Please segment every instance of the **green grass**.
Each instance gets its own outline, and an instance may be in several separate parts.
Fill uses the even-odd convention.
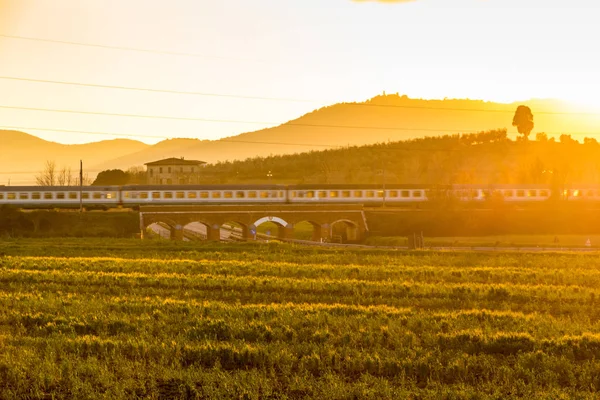
[[[0,398],[241,398],[414,399],[596,398],[600,383],[600,260],[598,254],[543,253],[539,254],[449,252],[315,249],[274,243],[206,244],[157,241],[67,239],[0,241]]]

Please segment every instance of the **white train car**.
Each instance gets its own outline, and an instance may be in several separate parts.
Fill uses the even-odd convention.
[[[385,202],[396,203],[419,203],[427,201],[428,189],[430,187],[423,185],[387,185],[384,190],[383,185],[324,185],[292,185],[287,187],[289,203],[302,203],[306,204],[319,203],[344,203],[381,204]]]
[[[217,204],[250,204],[273,203],[287,203],[287,191],[285,185],[185,185],[159,186],[121,186],[122,205],[127,206],[150,205],[194,205]]]
[[[87,207],[97,206],[108,207],[118,206],[120,203],[120,188],[116,186],[103,187],[87,186],[81,188],[78,186],[34,186],[24,187],[0,186],[0,205],[11,205],[24,208],[31,207],[49,207],[47,208],[74,207],[79,206],[80,202]]]
[[[525,202],[539,202],[548,200],[553,195],[548,185],[524,184],[516,184],[514,185],[452,185],[452,192],[454,197],[462,201],[469,201],[480,202],[496,198],[501,199],[506,202],[512,203]]]

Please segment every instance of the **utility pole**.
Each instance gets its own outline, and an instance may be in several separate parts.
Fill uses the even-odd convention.
[[[80,215],[83,211],[83,200],[82,196],[83,184],[83,173],[82,160],[80,160],[80,170],[79,177],[80,191],[79,195],[80,203]]]
[[[383,208],[385,208],[386,204],[386,170],[384,165],[383,174]]]

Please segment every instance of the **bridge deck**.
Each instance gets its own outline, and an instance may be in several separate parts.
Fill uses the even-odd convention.
[[[213,212],[217,213],[224,212],[228,213],[253,212],[331,212],[339,211],[348,212],[359,212],[363,211],[363,205],[303,205],[275,204],[241,205],[231,205],[205,205],[191,206],[187,205],[175,206],[140,206],[140,212],[145,213],[209,213]]]

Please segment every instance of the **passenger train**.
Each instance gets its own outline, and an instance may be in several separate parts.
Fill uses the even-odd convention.
[[[600,201],[600,185],[574,185],[567,189],[561,189],[558,194],[554,193],[548,185],[450,185],[444,186],[410,185],[367,185],[346,184],[326,185],[321,184],[287,185],[187,185],[151,186],[141,185],[119,186],[52,187],[34,186],[27,187],[7,186],[0,186],[0,205],[12,205],[23,208],[40,208],[79,207],[80,203],[87,208],[137,207],[144,205],[198,205],[221,204],[269,204],[278,203],[301,204],[325,204],[406,205],[424,203],[441,196],[451,196],[460,201],[469,202],[482,202],[495,196],[500,197],[506,202],[543,202],[557,195],[563,200],[574,201]]]

